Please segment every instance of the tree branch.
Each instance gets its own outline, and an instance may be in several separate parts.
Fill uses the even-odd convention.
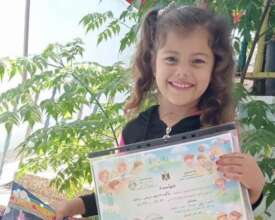
[[[241,79],[240,81],[242,85],[244,82],[245,77],[248,69],[249,64],[253,55],[256,44],[259,39],[261,28],[265,19],[266,15],[267,16],[269,8],[271,7],[271,4],[272,0],[268,0],[263,12],[258,29],[257,30],[252,44],[252,48],[251,49],[247,60],[242,72],[241,73]]]
[[[114,138],[117,146],[119,146],[118,140],[116,136],[115,131],[112,124],[109,119],[109,116],[108,115],[99,101],[93,93],[87,86],[86,83],[82,82],[82,81],[78,76],[73,73],[72,74],[73,78],[75,78],[80,84],[81,85],[86,89],[98,106],[108,121],[110,127]]]

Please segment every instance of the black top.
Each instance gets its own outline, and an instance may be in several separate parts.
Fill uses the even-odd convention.
[[[127,123],[122,132],[122,136],[125,144],[129,144],[152,139],[159,138],[163,137],[166,133],[166,126],[164,122],[160,119],[157,105],[151,107],[145,111],[139,114],[137,118],[134,119]],[[171,130],[170,135],[180,134],[181,133],[195,130],[200,128],[201,126],[199,114],[194,116],[186,117],[173,126]],[[84,203],[86,212],[84,216],[92,216],[98,214],[96,202],[95,193],[87,195],[81,196]],[[254,209],[261,203],[262,195],[257,202],[251,206]]]
[[[139,142],[163,137],[166,133],[166,124],[160,119],[157,105],[156,105],[143,112],[139,114],[137,118],[129,122],[125,127],[122,132],[122,136],[124,139],[125,144],[129,144]],[[194,115],[196,116],[191,116],[183,119],[173,126],[170,135],[180,134],[181,133],[198,129],[201,128],[199,115]]]

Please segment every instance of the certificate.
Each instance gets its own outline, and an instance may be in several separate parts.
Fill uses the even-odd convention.
[[[101,220],[220,220],[245,220],[252,219],[251,208],[249,204],[247,191],[238,182],[227,179],[217,171],[216,162],[221,155],[239,150],[239,146],[236,136],[236,129],[232,129],[232,124],[230,129],[224,129],[221,133],[214,129],[209,134],[209,129],[204,129],[202,133],[198,136],[189,134],[188,138],[181,138],[179,134],[176,138],[171,137],[165,140],[158,140],[158,143],[149,144],[145,142],[141,146],[135,145],[132,150],[131,147],[122,153],[102,155],[91,159],[97,197],[97,201],[99,213]],[[140,147],[149,145],[151,147]],[[204,131],[207,135],[203,135]]]

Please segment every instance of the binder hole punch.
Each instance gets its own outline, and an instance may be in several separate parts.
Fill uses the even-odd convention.
[[[186,136],[182,136],[181,139],[184,140],[188,138]]]

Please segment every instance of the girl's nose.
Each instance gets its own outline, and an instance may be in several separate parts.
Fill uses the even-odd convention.
[[[186,78],[190,77],[191,73],[191,69],[188,64],[184,64],[180,65],[177,69],[177,73],[175,74],[179,77]]]

